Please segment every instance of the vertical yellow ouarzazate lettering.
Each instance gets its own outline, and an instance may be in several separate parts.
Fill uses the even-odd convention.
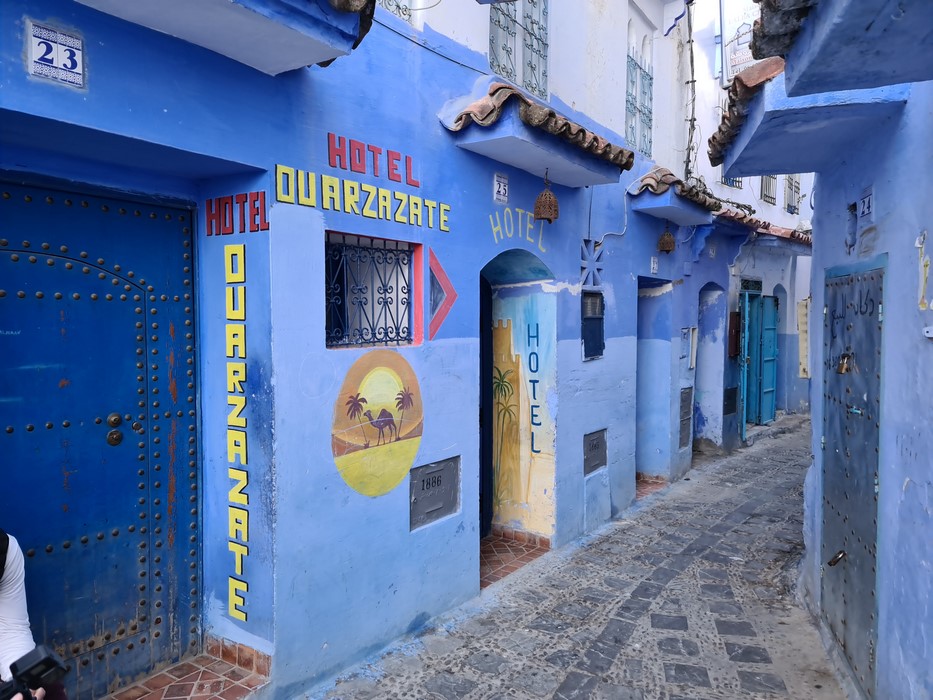
[[[245,244],[233,244],[224,246],[225,314],[225,339],[227,406],[226,435],[226,450],[228,466],[228,477],[232,482],[228,492],[228,551],[233,557],[233,575],[228,576],[228,615],[234,619],[247,622],[246,597],[250,587],[246,578],[246,563],[249,553],[249,488],[247,419],[246,364],[247,352],[246,257]],[[277,200],[294,203],[296,192],[296,174],[294,170],[276,166]],[[317,198],[314,181],[302,171],[297,171],[297,188],[300,204],[307,204]]]
[[[227,362],[227,393],[232,394],[236,393],[240,394],[244,393],[243,384],[246,379],[246,364],[243,362]]]
[[[245,428],[247,425],[246,417],[242,415],[243,411],[246,406],[246,399],[245,395],[228,395],[227,400],[227,404],[233,408],[228,412],[227,426],[241,427]]]
[[[245,320],[245,286],[242,285],[238,286],[226,286],[226,320],[233,321],[241,321]]]
[[[245,244],[231,244],[224,246],[225,266],[225,284],[236,284],[245,282]]]
[[[248,506],[249,502],[248,494],[244,491],[248,485],[248,472],[243,469],[238,469],[234,467],[228,467],[228,478],[236,482],[229,490],[228,497],[229,502]]]
[[[227,457],[229,463],[235,463],[239,458],[239,463],[244,466],[248,465],[248,448],[247,435],[246,431],[227,428]]]
[[[239,323],[228,323],[226,326],[226,357],[231,358],[237,357],[241,359],[246,357],[245,338],[245,324]]]
[[[247,615],[243,607],[245,604],[245,597],[241,594],[249,591],[248,582],[239,580],[231,576],[228,579],[228,613],[230,617],[242,621],[247,621]]]

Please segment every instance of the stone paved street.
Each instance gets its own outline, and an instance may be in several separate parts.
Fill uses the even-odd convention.
[[[817,631],[794,597],[795,570],[801,553],[802,483],[810,459],[809,424],[796,421],[796,430],[763,439],[730,457],[702,461],[681,481],[639,502],[626,516],[583,542],[549,553],[487,589],[475,600],[434,621],[416,637],[401,640],[378,657],[361,664],[308,697],[346,700],[383,698],[440,699],[554,698],[558,700],[654,700],[750,698],[839,699],[844,697],[830,670]]]

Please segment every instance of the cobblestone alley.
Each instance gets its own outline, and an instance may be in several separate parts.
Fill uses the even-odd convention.
[[[809,424],[797,419],[791,431],[762,439],[730,457],[700,460],[685,479],[642,500],[621,519],[587,540],[548,554],[488,588],[468,604],[436,620],[414,638],[406,638],[317,691],[310,697],[345,700],[386,698],[491,700],[501,698],[652,700],[759,698],[834,700],[844,697],[830,669],[815,626],[794,598],[795,571],[802,549],[802,483],[810,461]]]

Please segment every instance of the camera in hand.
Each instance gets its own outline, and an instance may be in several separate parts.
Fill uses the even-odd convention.
[[[12,680],[0,683],[0,700],[9,700],[19,693],[27,700],[31,697],[31,691],[55,683],[63,677],[67,669],[61,658],[53,651],[42,645],[41,644],[10,665],[10,669],[13,676]]]

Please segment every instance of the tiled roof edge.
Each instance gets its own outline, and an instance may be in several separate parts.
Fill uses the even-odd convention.
[[[673,187],[676,194],[697,204],[707,210],[713,212],[722,210],[722,202],[699,181],[690,184],[686,183],[669,169],[662,166],[656,166],[641,178],[635,196],[647,190],[655,194],[662,194]]]
[[[786,239],[801,243],[808,246],[812,246],[812,234],[795,229],[778,226],[739,210],[728,208],[717,213],[716,216],[750,228],[757,233]]]
[[[725,153],[744,123],[749,109],[749,104],[765,83],[784,72],[784,59],[780,57],[771,57],[763,60],[742,71],[736,75],[728,88],[727,106],[718,129],[708,140],[708,154],[711,165],[716,166],[723,164]]]
[[[549,107],[534,101],[515,87],[506,83],[494,82],[489,87],[488,94],[470,104],[459,112],[448,129],[452,131],[459,131],[473,123],[479,126],[488,127],[497,122],[510,99],[519,102],[519,115],[523,123],[558,137],[595,157],[609,162],[623,170],[630,170],[634,163],[634,153],[611,142],[579,124],[570,120]]]

